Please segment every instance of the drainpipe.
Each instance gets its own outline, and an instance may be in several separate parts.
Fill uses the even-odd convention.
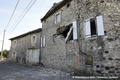
[[[42,31],[41,29],[40,35],[40,39],[39,50],[39,66],[41,63],[41,56],[42,48],[41,43],[42,45],[41,40],[42,35]]]
[[[83,59],[81,48],[81,39],[80,34],[81,36],[80,31],[80,9],[78,7],[79,7],[77,3],[80,3],[79,2],[79,0],[77,0],[76,4],[77,4],[77,8],[78,12],[77,16],[78,14],[77,18],[78,30],[78,43],[79,49],[80,61],[80,75],[82,75],[82,70],[83,64],[82,57]]]
[[[78,18],[77,18],[78,20],[77,20],[78,22],[77,22],[78,23],[78,44],[79,44],[79,54],[80,54],[80,62],[82,63],[80,64],[80,70],[81,70],[80,75],[82,75],[82,72],[84,68],[83,68],[84,66],[83,66],[84,64],[83,62],[84,61],[84,52],[82,51],[82,38],[81,38],[82,36],[80,38],[80,35],[81,35],[81,31],[80,31],[80,19],[81,19],[80,14],[81,12],[80,11],[85,6],[85,4],[82,5],[80,8],[79,7],[77,3],[81,2],[78,0],[76,1],[76,4],[77,4],[77,10],[78,10],[78,14],[77,15],[78,15]],[[98,4],[97,4],[97,9],[98,9]],[[97,1],[98,2],[98,0]],[[89,1],[89,0],[88,0]],[[97,12],[98,12],[98,11]],[[98,13],[97,13],[98,14]]]
[[[79,5],[78,5],[80,1],[78,0],[76,1],[78,14],[76,15],[78,15],[77,19],[78,29],[78,41],[79,47],[80,61],[80,74],[81,76],[84,68],[83,64],[84,66],[83,60],[84,62],[84,52],[82,50],[82,37],[80,29],[80,24],[81,26],[80,21],[80,17],[81,19],[80,15],[80,11],[84,6],[86,4],[83,4],[79,9]],[[78,4],[77,5],[77,3],[78,3]]]

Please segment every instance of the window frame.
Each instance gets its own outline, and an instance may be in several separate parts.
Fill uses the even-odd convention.
[[[13,48],[16,48],[17,44],[17,40],[14,40],[13,43]]]
[[[36,43],[37,37],[36,35],[32,35],[31,38],[31,43]],[[35,39],[33,41],[33,37],[35,37]]]
[[[91,38],[99,36],[103,36],[104,34],[104,25],[103,16],[101,15],[99,16],[98,16],[94,18],[87,19],[84,23],[85,29],[85,37],[87,38]],[[95,29],[96,27],[95,31],[96,29],[96,34],[92,35],[91,32],[92,34],[91,30],[92,32],[91,27],[91,21],[94,20],[95,22]]]
[[[55,15],[55,24],[62,22],[61,21],[61,12],[57,12]],[[59,18],[59,19],[58,20],[58,18]]]

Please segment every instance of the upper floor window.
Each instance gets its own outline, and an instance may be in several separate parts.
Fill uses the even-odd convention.
[[[17,44],[17,41],[15,39],[13,42],[13,47],[15,48]]]
[[[85,22],[86,34],[85,36],[88,38],[91,37],[98,36],[96,35],[100,36],[104,35],[104,30],[103,17],[101,16],[97,16],[96,18],[90,19]]]
[[[56,13],[55,19],[55,23],[60,23],[61,21],[61,14],[59,12],[57,15]]]
[[[31,38],[31,43],[36,43],[36,35],[33,35]]]

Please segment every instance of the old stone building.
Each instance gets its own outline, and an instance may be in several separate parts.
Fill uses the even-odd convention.
[[[87,73],[95,75],[114,76],[118,76],[120,73],[120,22],[120,1],[118,0],[64,0],[58,3],[54,3],[53,7],[49,10],[45,16],[41,19],[42,23],[42,37],[44,37],[45,43],[44,47],[42,47],[41,60],[44,65],[51,67],[65,70],[73,72],[79,71],[83,74],[84,72]]]
[[[41,28],[38,29],[34,30],[24,34],[14,37],[10,39],[11,41],[11,45],[10,49],[9,58],[10,61],[22,64],[28,64],[32,65],[40,63],[39,62],[40,57],[39,59],[40,51],[40,36]]]

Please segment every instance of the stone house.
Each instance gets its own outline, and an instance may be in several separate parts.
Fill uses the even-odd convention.
[[[44,65],[55,68],[60,69],[66,70],[72,72],[80,71],[81,74],[86,73],[97,75],[111,76],[120,75],[120,24],[120,0],[62,0],[62,1],[58,3],[54,3],[53,6],[41,20],[42,22],[42,38],[43,36],[45,41],[45,45],[46,46],[42,47],[41,57],[41,61]]]
[[[39,56],[40,54],[40,38],[41,28],[34,30],[18,36],[14,37],[10,39],[11,41],[11,45],[10,50],[9,57],[8,57],[10,61],[22,64],[29,64],[31,65],[38,64],[40,60]]]

